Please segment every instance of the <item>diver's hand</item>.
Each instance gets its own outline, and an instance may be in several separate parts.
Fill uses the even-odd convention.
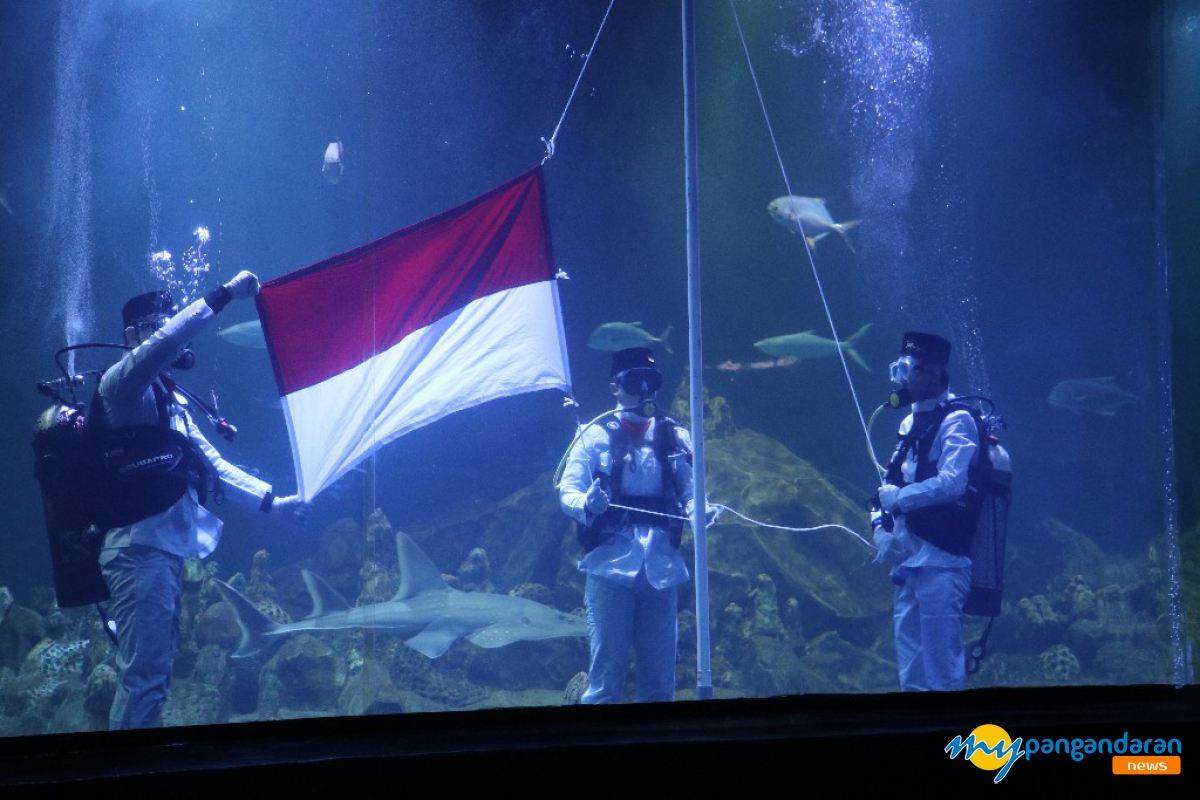
[[[909,555],[907,551],[900,543],[895,535],[881,528],[876,528],[873,539],[878,552],[872,563],[881,563],[886,562],[898,564],[903,562]]]
[[[897,506],[900,487],[890,484],[886,484],[880,487],[878,494],[880,508],[885,512],[893,513]]]
[[[298,494],[284,497],[276,497],[271,506],[271,511],[291,521],[302,523],[306,521],[311,514],[313,507],[311,503],[300,500]]]
[[[610,498],[608,494],[601,485],[601,479],[597,478],[589,488],[586,495],[585,502],[586,511],[594,515],[599,515],[604,513],[608,509]]]
[[[722,510],[721,506],[716,505],[706,502],[705,515],[705,528],[711,527],[718,519]],[[685,515],[690,521],[693,516],[694,510],[694,500],[689,500],[685,507]]]
[[[241,299],[251,297],[258,294],[260,288],[259,279],[251,272],[243,270],[223,286],[230,294],[233,299]]]

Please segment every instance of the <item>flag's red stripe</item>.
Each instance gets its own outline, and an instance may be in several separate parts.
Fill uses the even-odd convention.
[[[542,169],[538,167],[466,204],[351,251],[266,283],[258,297],[258,307],[281,396],[311,386],[350,369],[399,342],[412,333],[482,297],[505,289],[553,278],[553,274]]]

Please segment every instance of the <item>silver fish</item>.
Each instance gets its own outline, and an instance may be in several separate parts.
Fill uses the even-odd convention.
[[[1141,404],[1139,396],[1117,386],[1113,376],[1098,378],[1078,378],[1061,381],[1053,387],[1048,398],[1050,404],[1080,414],[1085,412],[1105,416],[1114,416],[1122,407]]]
[[[719,371],[762,370],[794,366],[800,359],[794,356],[784,356],[779,358],[763,361],[735,362],[730,360],[718,364],[713,368]]]
[[[838,233],[853,253],[854,249],[847,234],[848,230],[859,224],[861,220],[852,220],[844,222],[834,222],[823,199],[789,195],[777,198],[769,203],[768,212],[777,222],[795,232],[803,233],[811,248],[830,231]]]
[[[260,349],[266,349],[265,337],[260,320],[254,320],[247,322],[239,323],[222,329],[217,333],[218,337],[229,343],[240,347]]]
[[[756,342],[754,346],[763,352],[776,358],[793,357],[803,360],[828,357],[836,355],[839,348],[848,356],[869,372],[870,368],[855,349],[855,345],[867,332],[872,327],[869,322],[847,340],[843,342],[836,342],[832,339],[820,336],[810,330],[801,333],[772,337]]]
[[[672,351],[667,339],[673,330],[673,326],[668,326],[658,338],[654,336],[643,328],[641,322],[611,322],[602,324],[591,333],[588,342],[589,347],[603,352],[614,352],[633,347],[651,347],[659,344],[668,354]]]

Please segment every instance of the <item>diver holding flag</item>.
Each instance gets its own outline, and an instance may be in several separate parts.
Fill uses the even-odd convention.
[[[231,300],[253,298],[260,285],[254,274],[244,270],[228,282],[178,312],[167,289],[138,295],[127,302],[122,312],[127,353],[101,377],[86,423],[100,443],[109,506],[101,527],[107,529],[100,557],[101,571],[112,597],[106,611],[116,625],[120,680],[110,713],[110,728],[159,727],[179,640],[183,563],[187,557],[207,557],[219,543],[223,522],[203,506],[207,497],[228,497],[243,505],[299,522],[306,519],[312,507],[295,496],[275,497],[273,487],[225,461],[202,434],[189,413],[187,398],[164,372],[168,367],[189,368],[195,359],[187,345]]]

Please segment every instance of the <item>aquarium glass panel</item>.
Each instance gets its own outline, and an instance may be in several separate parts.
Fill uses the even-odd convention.
[[[1195,175],[1196,108],[1187,91],[1200,47],[1198,3],[845,0],[698,2],[695,32],[695,257],[689,269],[681,20],[679,4],[583,2],[276,2],[105,0],[0,5],[0,270],[8,351],[0,606],[0,736],[138,727],[623,701],[1018,687],[1186,683],[1192,680],[1184,605],[1195,598],[1197,513],[1177,503],[1173,444],[1172,345],[1171,257],[1198,249],[1180,176]],[[892,534],[875,535],[869,506],[881,500]],[[919,470],[886,469],[899,442]],[[134,652],[151,660],[138,681],[123,667]],[[910,332],[940,336],[950,353],[927,349]],[[966,497],[953,522],[926,521]],[[938,410],[943,377],[957,404]],[[697,545],[708,564],[698,597]]]

